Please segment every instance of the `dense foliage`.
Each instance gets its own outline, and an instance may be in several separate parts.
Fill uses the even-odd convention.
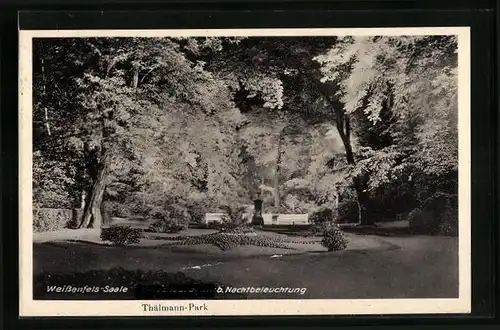
[[[75,210],[59,209],[44,208],[42,209],[33,209],[33,232],[54,231],[70,227],[70,226],[78,216],[78,212],[74,211]]]
[[[327,248],[330,252],[334,251],[338,251],[345,250],[347,247],[348,241],[343,232],[338,227],[334,226],[330,226],[325,228],[323,233],[323,237],[321,242],[323,246]]]
[[[248,245],[260,247],[294,250],[295,248],[289,244],[313,244],[316,242],[312,240],[306,240],[287,238],[286,236],[270,235],[262,234],[247,226],[239,226],[231,228],[224,228],[220,231],[215,233],[192,236],[180,236],[172,238],[170,239],[174,241],[169,244],[177,246],[188,245],[196,245],[203,244],[212,245],[219,248],[224,251],[233,249],[239,246],[248,246]]]
[[[317,214],[319,218],[331,218],[341,222],[359,221],[364,224],[393,219],[416,208],[424,208],[424,202],[439,192],[456,199],[458,166],[457,95],[457,39],[452,36],[411,36],[389,37],[233,38],[67,38],[35,39],[34,44],[34,134],[33,175],[35,204],[45,207],[84,208],[78,227],[101,226],[103,209],[113,216],[155,218],[160,231],[202,221],[206,212],[226,212],[230,222],[239,223],[256,198],[263,199],[266,211],[316,214],[317,210],[333,210],[333,215]],[[456,203],[449,201],[447,220],[448,225],[456,216]]]
[[[142,236],[142,230],[135,228],[131,228],[131,226],[114,225],[110,227],[102,229],[100,237],[102,241],[108,241],[116,245],[127,245],[139,243]]]
[[[165,218],[156,218],[153,222],[148,229],[150,231],[162,233],[177,233],[187,229],[187,225],[179,224],[175,219]]]
[[[411,211],[409,215],[409,226],[412,233],[419,234],[440,234],[450,236],[458,236],[458,215],[456,211],[458,208],[456,196],[440,192],[433,195],[425,200],[422,204],[422,209],[418,208]]]

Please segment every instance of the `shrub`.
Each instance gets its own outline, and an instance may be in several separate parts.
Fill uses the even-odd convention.
[[[186,229],[188,226],[190,216],[185,208],[177,205],[170,205],[166,208],[160,207],[156,207],[151,210],[150,215],[155,221],[150,225],[149,230],[151,231],[165,233],[176,233]]]
[[[325,223],[333,222],[334,220],[334,214],[332,209],[327,207],[320,207],[312,212],[309,217],[310,220],[313,224],[318,225]]]
[[[328,249],[328,251],[340,251],[346,249],[348,241],[343,232],[336,226],[331,226],[324,229],[323,237],[322,242],[321,240],[322,245]]]
[[[410,212],[408,216],[409,226],[410,232],[414,234],[435,234],[438,229],[438,225],[435,220],[433,216],[424,210],[419,209],[421,208],[416,208]]]
[[[449,222],[444,222],[439,225],[439,233],[446,236],[454,236],[454,237],[458,236],[458,222],[454,221],[447,221]]]
[[[415,234],[425,234],[430,235],[437,234],[453,236],[457,236],[458,232],[458,203],[457,196],[439,192],[426,199],[423,203],[422,209],[415,209],[408,215],[410,231]]]
[[[107,210],[111,217],[126,218],[132,218],[138,215],[144,215],[148,213],[144,210],[145,206],[140,203],[136,202],[132,203],[125,201],[124,202],[118,201],[105,201],[106,210]]]
[[[248,205],[237,204],[235,205],[225,205],[220,208],[227,214],[224,218],[223,216],[223,222],[225,223],[240,224],[243,222],[243,217],[244,213],[246,213],[248,209]]]
[[[221,227],[221,223],[220,223],[216,221],[211,221],[206,224],[206,228],[210,229],[219,230]]]
[[[224,222],[216,224],[214,229],[216,229],[222,232],[227,232],[236,230],[236,229],[239,225],[234,223],[228,222]]]
[[[343,202],[339,203],[338,210],[338,221],[344,223],[354,223],[358,222],[358,215],[359,211],[357,201],[355,200],[350,200]]]
[[[164,219],[158,219],[150,225],[149,230],[152,231],[160,233],[177,233],[183,230],[187,229],[187,225],[183,224],[180,224],[173,220],[166,218],[162,218]]]
[[[187,207],[190,218],[190,224],[201,225],[204,221],[205,215],[208,211],[213,203],[213,201],[208,197],[207,197],[205,193],[194,192],[190,194],[187,200]]]
[[[234,232],[230,233],[226,232],[215,233],[196,236],[190,236],[183,240],[174,243],[174,245],[190,245],[209,244],[217,247],[223,250],[229,250],[237,246],[252,245],[262,247],[266,247],[286,249],[293,249],[286,245],[287,241],[280,239],[279,237],[263,235],[246,235],[242,233]]]
[[[323,235],[324,231],[334,224],[334,214],[332,209],[325,207],[320,207],[312,212],[310,215],[310,219],[313,224],[312,227],[312,233],[315,235]]]
[[[222,232],[237,234],[242,234],[255,233],[255,231],[250,225],[246,224],[234,225],[236,224],[223,224],[223,227],[219,230]]]
[[[105,241],[109,241],[117,245],[127,245],[132,244],[139,243],[142,236],[141,230],[136,228],[132,228],[129,226],[115,225],[108,228],[103,228],[101,232],[101,240]]]
[[[241,225],[231,230],[230,232],[234,233],[247,234],[252,233],[256,233],[255,231],[250,225],[244,224],[245,225]]]
[[[122,210],[117,214],[122,214],[125,216],[139,216],[143,217],[149,215],[153,210],[153,206],[149,204],[144,203],[140,201],[132,201],[134,202],[130,202],[130,206],[128,207],[122,204],[119,206],[124,209]]]
[[[76,210],[66,209],[61,209],[42,208],[38,209],[34,209],[33,214],[33,231],[36,232],[53,231],[62,229],[67,227],[71,224],[77,220],[73,218],[75,218],[78,216],[78,212]]]
[[[458,235],[458,196],[456,195],[439,192],[424,200],[423,206],[424,210],[433,218],[435,227],[435,232],[443,235],[456,236]]]
[[[313,236],[323,236],[323,233],[327,230],[332,226],[334,226],[334,224],[330,222],[320,222],[322,223],[313,224],[311,230]]]

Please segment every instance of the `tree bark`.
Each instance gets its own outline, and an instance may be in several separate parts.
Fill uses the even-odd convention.
[[[353,179],[358,201],[359,211],[358,217],[360,225],[374,225],[375,220],[369,213],[370,198],[366,190],[366,184],[362,178],[357,177]]]
[[[93,183],[91,191],[79,228],[101,228],[103,221],[101,209],[102,207],[103,199],[111,166],[112,154],[110,146],[110,138],[113,130],[112,125],[112,120],[113,113],[111,111],[102,117],[102,139],[100,153],[100,161],[98,165],[98,169],[97,174]]]
[[[354,156],[350,134],[350,117],[338,108],[334,108],[336,116],[335,121],[336,127],[344,146],[348,165],[356,165],[356,160]],[[362,177],[357,177],[353,179],[353,184],[356,192],[358,205],[359,205],[359,211],[358,215],[359,223],[363,225],[370,225],[374,224],[374,219],[370,216],[368,212],[370,200],[367,190],[367,185],[365,181]],[[333,102],[329,103],[333,106]]]
[[[80,207],[81,209],[85,209],[86,201],[87,200],[86,196],[87,194],[85,190],[83,189],[81,190],[80,199]]]
[[[107,226],[109,226],[111,223],[111,218],[106,208],[106,203],[103,202],[105,201],[101,201],[101,207],[100,209],[102,217],[102,225]]]
[[[374,220],[368,213],[369,206],[370,200],[369,196],[367,192],[367,185],[365,181],[362,177],[354,177],[353,180],[353,184],[356,192],[359,209],[358,217],[360,225],[370,225],[374,224]],[[345,137],[347,138],[342,138],[343,142],[345,140],[344,144],[346,152],[346,158],[349,165],[355,165],[356,161],[354,157],[354,153],[352,148],[352,144],[349,136]],[[345,122],[345,126],[348,130],[349,124],[348,118]]]
[[[131,87],[135,89],[138,87],[139,77],[139,67],[138,63],[133,63],[133,76],[132,80]]]
[[[111,156],[108,150],[103,157],[96,181],[94,182],[90,196],[85,208],[81,223],[80,222],[79,228],[100,228],[103,222],[101,210],[101,207],[109,173],[110,169],[111,161]]]

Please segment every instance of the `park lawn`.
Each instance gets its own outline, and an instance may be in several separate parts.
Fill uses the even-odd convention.
[[[204,255],[241,257],[252,256],[282,254],[293,254],[309,252],[323,252],[328,250],[321,245],[321,237],[290,237],[286,235],[269,231],[257,231],[257,235],[276,237],[280,239],[290,239],[294,242],[285,244],[289,249],[256,246],[250,245],[238,246],[230,250],[224,251],[212,245],[207,244],[185,245],[177,245],[178,237],[198,236],[217,232],[216,230],[208,229],[190,229],[192,228],[176,233],[160,233],[144,232],[140,243],[125,247],[130,250],[143,248],[158,249],[173,252],[200,253]],[[80,244],[88,246],[106,246],[111,249],[120,247],[110,246],[110,242],[104,242],[100,239],[98,231],[86,229],[73,230],[71,229],[64,229],[59,231],[38,233],[34,234],[34,244],[48,243],[53,246],[58,246],[64,248],[74,247]],[[348,240],[347,250],[383,249],[395,246],[375,236],[363,236],[347,233],[345,235]]]
[[[107,269],[115,267],[130,269],[177,271],[194,266],[223,261],[262,256],[266,257],[327,251],[320,243],[320,238],[292,238],[296,241],[310,242],[314,244],[286,243],[292,249],[253,246],[253,245],[238,246],[230,250],[224,251],[215,246],[207,244],[187,245],[171,245],[177,242],[171,239],[180,236],[194,236],[216,232],[209,229],[190,229],[176,234],[156,233],[144,233],[145,236],[140,243],[129,246],[113,246],[106,242],[101,241],[96,231],[92,230],[67,230],[53,232],[35,233],[34,238],[34,272],[84,272],[97,269]],[[395,247],[376,237],[372,237],[346,234],[349,241],[347,250],[385,249]],[[259,232],[259,235],[274,236],[285,238],[286,235],[269,232]]]
[[[214,267],[187,270],[185,274],[196,279],[211,280],[217,278],[224,282],[236,286],[263,285],[270,286],[305,287],[308,291],[302,296],[290,296],[290,298],[340,299],[418,298],[458,298],[458,251],[456,238],[444,237],[423,237],[398,238],[388,241],[401,244],[398,249],[355,250],[332,253],[313,253],[306,255],[291,255],[273,259],[258,258],[237,262],[223,263]],[[278,297],[258,295],[253,295],[249,298],[269,299]]]
[[[182,272],[190,278],[206,282],[220,282],[235,286],[279,286],[304,287],[308,290],[303,296],[290,298],[323,298],[327,299],[358,298],[445,298],[456,297],[458,293],[458,258],[457,239],[450,237],[416,236],[406,237],[382,237],[366,235],[346,234],[350,242],[346,251],[328,253],[320,244],[292,244],[293,250],[251,246],[242,246],[224,252],[212,245],[166,246],[169,236],[176,236],[180,234],[153,234],[136,246],[105,246],[96,238],[92,241],[90,234],[85,232],[72,241],[64,240],[62,234],[38,235],[34,241],[33,273],[83,273],[93,270],[105,270],[118,267],[128,270]],[[199,230],[188,230],[184,235],[202,234],[211,231]],[[282,296],[255,295],[250,298],[287,298]],[[301,238],[305,240],[318,240],[318,238]]]

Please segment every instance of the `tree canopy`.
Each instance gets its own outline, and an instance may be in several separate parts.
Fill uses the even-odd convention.
[[[436,182],[455,182],[458,162],[457,99],[457,39],[453,36],[374,36],[370,37],[218,38],[55,38],[34,40],[34,201],[42,206],[73,207],[84,206],[85,212],[79,226],[99,226],[103,207],[117,214],[125,212],[146,215],[158,208],[174,207],[192,219],[227,204],[250,204],[259,197],[282,212],[309,212],[321,206],[338,207],[339,198],[356,201],[360,220],[369,223],[374,220],[369,211],[382,199],[389,198],[399,184],[400,193],[415,194],[415,183],[432,192],[444,188]]]

